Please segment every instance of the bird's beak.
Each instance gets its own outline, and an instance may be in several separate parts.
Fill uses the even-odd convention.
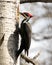
[[[23,17],[25,17],[26,20],[27,18],[27,16],[23,13],[19,12]]]

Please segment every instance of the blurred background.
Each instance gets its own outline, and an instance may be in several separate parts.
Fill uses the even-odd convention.
[[[32,58],[38,54],[39,52],[40,54],[36,59],[36,60],[38,64],[39,65],[52,65],[52,5],[51,0],[47,0],[49,1],[47,3],[46,0],[44,1],[46,2],[37,2],[34,0],[22,0],[20,1],[21,5],[20,3],[20,10],[19,8],[20,12],[27,12],[31,13],[34,17],[32,17],[29,21],[30,25],[31,23],[32,29],[32,33],[31,44],[28,57]],[[26,65],[33,65],[31,64],[26,62],[21,58],[21,65],[24,65],[25,62],[25,64]],[[21,22],[23,19],[23,18],[20,14],[20,24]],[[42,1],[44,0],[40,0]]]

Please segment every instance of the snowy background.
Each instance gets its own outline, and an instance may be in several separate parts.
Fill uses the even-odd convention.
[[[29,51],[29,57],[33,58],[34,56],[36,56],[37,53],[40,51],[40,55],[38,56],[37,61],[39,62],[39,65],[52,65],[52,3],[41,3],[41,2],[38,2],[38,3],[24,3],[24,4],[20,4],[20,12],[24,12],[25,11],[25,12],[28,12],[32,14],[35,17],[31,18],[29,21],[32,27],[32,39],[31,39],[31,46]],[[22,16],[20,16],[20,21],[22,21],[23,18],[22,18]],[[23,63],[22,61],[21,63]],[[30,65],[29,63],[28,65]],[[45,38],[45,37],[47,37]],[[46,38],[47,38],[47,39]]]

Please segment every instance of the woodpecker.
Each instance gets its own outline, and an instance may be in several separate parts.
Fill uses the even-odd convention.
[[[31,41],[31,26],[29,22],[28,24],[29,19],[33,16],[28,13],[25,12],[20,14],[22,15],[26,18],[22,21],[20,29],[18,25],[20,24],[16,23],[16,28],[13,34],[11,34],[8,40],[8,42],[7,46],[9,54],[14,61],[14,65],[16,65],[17,59],[19,55],[20,55],[23,50],[25,50],[25,54],[26,52],[28,56],[28,51],[30,47]],[[19,50],[18,49],[19,37],[19,33],[21,37],[21,44]]]
[[[31,41],[31,26],[29,22],[28,22],[31,17],[34,17],[32,15],[26,12],[22,12],[24,13],[19,13],[25,17],[26,18],[22,21],[21,26],[19,29],[19,33],[21,36],[21,43],[20,48],[17,52],[17,57],[20,55],[23,50],[25,50],[25,55],[26,53],[28,57],[28,52],[30,47]]]

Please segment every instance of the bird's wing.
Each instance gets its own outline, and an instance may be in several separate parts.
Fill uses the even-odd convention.
[[[31,27],[30,23],[26,22],[25,25],[25,30],[27,35],[29,39],[29,44],[31,41]]]

